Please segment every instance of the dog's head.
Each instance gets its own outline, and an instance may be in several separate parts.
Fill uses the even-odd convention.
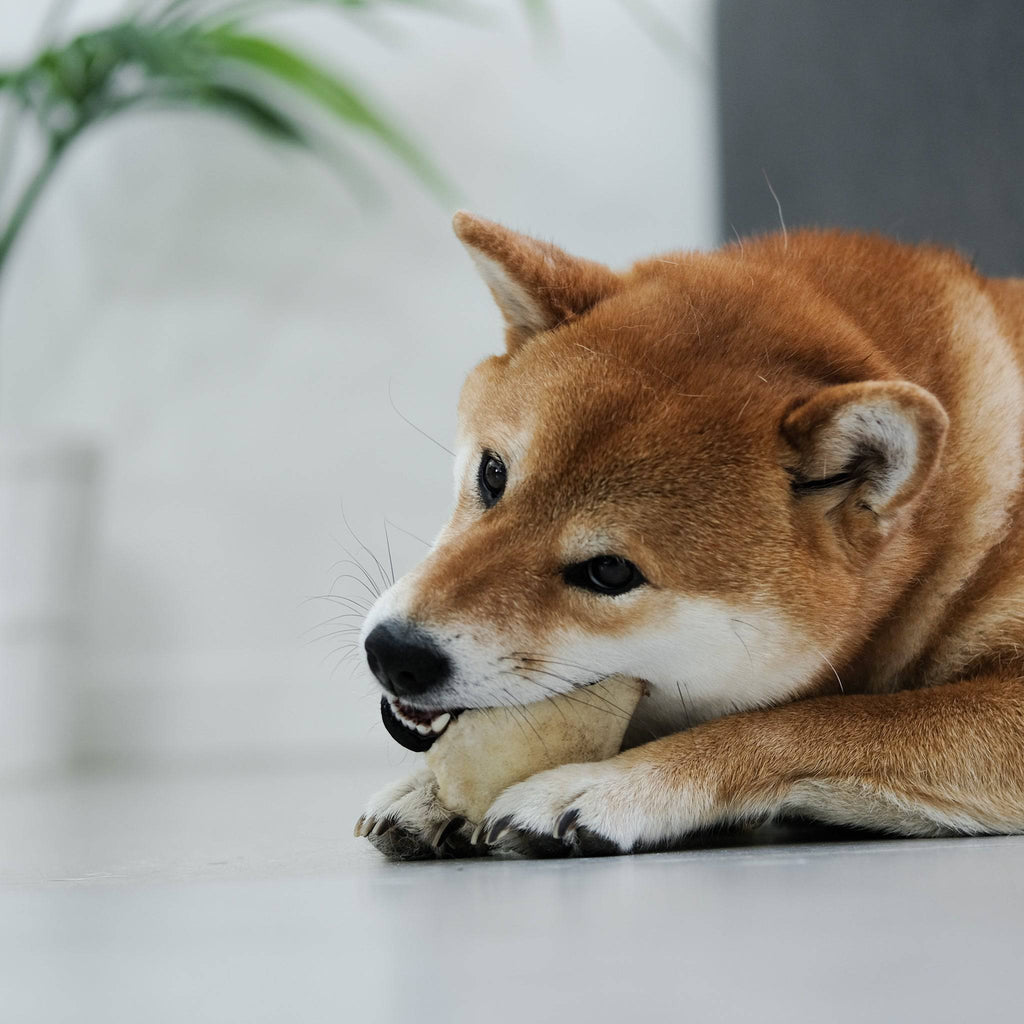
[[[469,376],[460,398],[453,515],[425,560],[376,601],[361,634],[370,668],[390,696],[391,730],[410,745],[428,745],[454,709],[530,703],[618,672],[643,678],[697,718],[787,699],[817,683],[878,613],[878,594],[914,561],[913,531],[904,529],[939,457],[947,418],[935,397],[898,379],[860,332],[803,280],[734,252],[678,255],[639,263],[624,275],[464,213],[454,223],[508,323],[505,353],[482,362]]]

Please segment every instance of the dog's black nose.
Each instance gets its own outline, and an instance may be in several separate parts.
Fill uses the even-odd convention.
[[[370,670],[386,690],[397,697],[420,695],[445,681],[449,676],[451,665],[448,658],[429,637],[413,627],[385,622],[376,626],[367,637],[364,645]]]

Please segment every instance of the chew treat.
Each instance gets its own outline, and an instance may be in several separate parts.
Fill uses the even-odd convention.
[[[494,799],[506,788],[538,772],[564,764],[601,760],[619,752],[627,726],[644,690],[644,683],[631,677],[615,676],[569,693],[517,708],[464,710],[427,751],[426,759],[438,782],[438,798],[444,806],[474,823],[481,821]]]

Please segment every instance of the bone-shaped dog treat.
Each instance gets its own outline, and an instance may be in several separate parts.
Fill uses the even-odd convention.
[[[564,764],[603,760],[619,752],[627,726],[644,691],[644,683],[632,678],[616,676],[577,690],[520,708],[466,710],[450,724],[426,754],[427,764],[437,777],[439,801],[447,808],[474,823],[481,821],[492,802],[504,789],[541,771]]]

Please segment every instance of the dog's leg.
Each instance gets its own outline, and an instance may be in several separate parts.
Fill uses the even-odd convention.
[[[368,838],[375,847],[391,859],[406,860],[478,855],[469,842],[470,830],[463,819],[455,815],[438,802],[436,777],[427,769],[423,769],[386,787],[371,797],[363,814],[355,824],[355,836]]]
[[[884,695],[855,695],[808,699],[773,709],[734,715],[634,748],[604,762],[563,766],[537,775],[505,791],[492,806],[476,839],[529,854],[619,852],[672,846],[702,827],[796,813],[826,822],[869,827],[905,835],[1024,832],[1024,679],[986,676],[954,684]]]

